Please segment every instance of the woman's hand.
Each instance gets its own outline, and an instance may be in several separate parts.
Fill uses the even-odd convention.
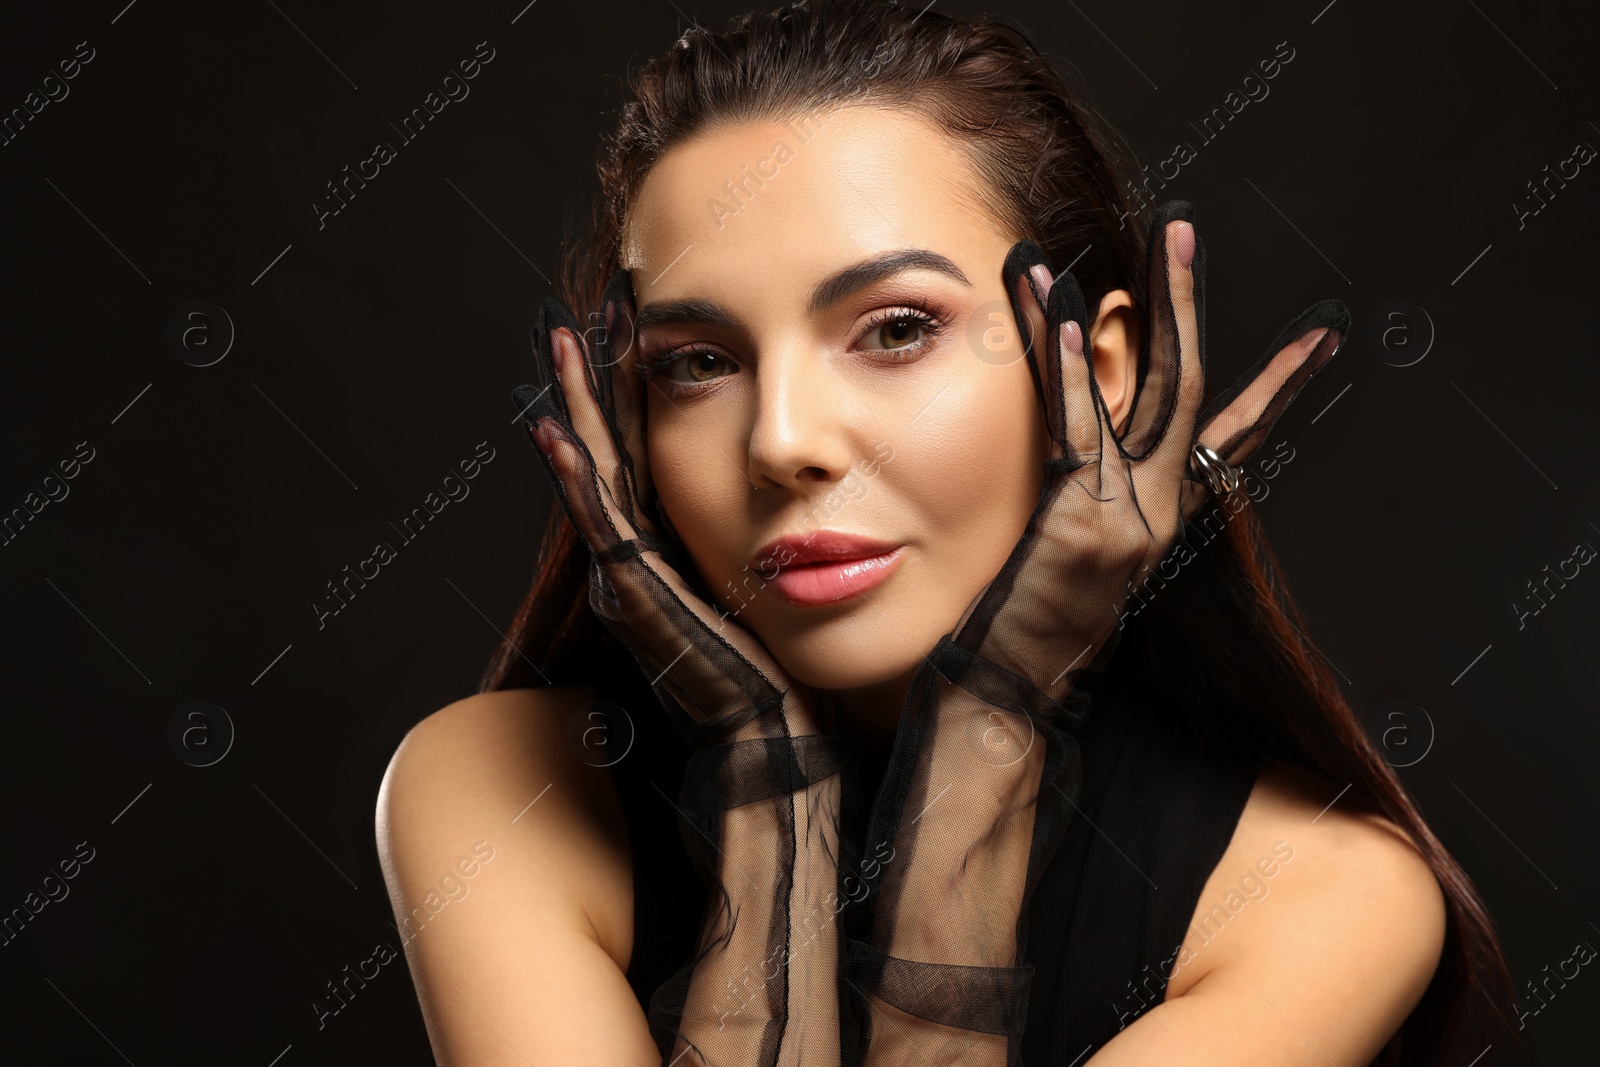
[[[1236,469],[1249,459],[1306,381],[1335,355],[1348,330],[1350,316],[1342,302],[1327,299],[1303,311],[1271,344],[1266,355],[1200,412],[1205,389],[1204,312],[1204,249],[1192,226],[1193,207],[1173,200],[1155,211],[1147,255],[1148,322],[1141,332],[1141,378],[1121,432],[1112,425],[1084,340],[1090,319],[1079,284],[1066,270],[1052,286],[1041,249],[1028,241],[1014,247],[1004,266],[1007,287],[1041,387],[1052,445],[1039,505],[1001,574],[968,608],[953,643],[1024,678],[1050,699],[1060,702],[1073,676],[1089,666],[1117,628],[1125,602],[1146,583],[1152,570],[1182,538],[1189,522],[1211,495],[1191,457],[1198,440]]]
[[[590,603],[595,612],[635,656],[665,706],[683,712],[678,727],[696,743],[820,733],[817,693],[796,684],[751,633],[726,619],[691,589],[682,572],[667,559],[688,560],[680,545],[659,531],[646,506],[652,494],[645,445],[645,383],[636,373],[634,296],[628,271],[615,273],[604,291],[598,325],[583,330],[565,304],[547,297],[533,334],[536,362],[546,387],[523,385],[512,393],[567,516],[592,550]]]

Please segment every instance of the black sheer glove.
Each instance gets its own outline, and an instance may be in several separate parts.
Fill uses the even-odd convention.
[[[681,794],[682,836],[710,892],[695,955],[651,999],[650,1024],[664,1057],[679,1065],[707,1063],[737,1067],[839,1063],[840,872],[853,866],[841,856],[841,824],[859,821],[850,739],[821,734],[825,711],[817,694],[793,682],[754,636],[719,613],[690,586],[686,551],[651,520],[645,504],[651,493],[644,444],[644,380],[638,376],[634,342],[635,303],[629,274],[621,270],[607,283],[597,325],[586,332],[560,301],[546,299],[532,339],[544,386],[519,386],[512,394],[567,516],[592,550],[590,606],[635,657],[662,703],[697,749],[689,762]]]
[[[1310,376],[1334,355],[1349,327],[1349,312],[1335,299],[1315,304],[1285,328],[1256,365],[1200,412],[1204,386],[1204,252],[1197,236],[1183,234],[1179,220],[1193,222],[1192,206],[1175,200],[1154,212],[1147,261],[1150,315],[1142,335],[1136,396],[1120,433],[1113,426],[1083,344],[1090,319],[1080,287],[1068,271],[1052,284],[1029,269],[1046,258],[1030,240],[1013,246],[1002,271],[1041,392],[1052,444],[1038,505],[1006,564],[915,672],[866,840],[892,844],[893,863],[847,924],[846,1063],[1016,1064],[1028,1008],[1027,911],[1035,887],[1076,810],[1082,775],[1077,735],[1090,709],[1078,680],[1104,666],[1116,644],[1122,606],[1183,536],[1187,522],[1208,499],[1203,467],[1190,467],[1197,438],[1230,465],[1243,464]]]

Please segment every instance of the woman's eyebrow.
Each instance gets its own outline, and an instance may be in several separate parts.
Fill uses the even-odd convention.
[[[944,274],[970,287],[971,282],[954,262],[937,252],[915,248],[892,251],[844,268],[820,282],[813,291],[807,311],[813,315],[823,312],[855,291],[895,274],[918,269],[929,270]],[[635,319],[635,330],[641,333],[652,328],[681,323],[694,323],[729,328],[737,327],[737,319],[714,302],[702,299],[686,299],[647,305],[639,309]]]
[[[913,269],[929,270],[944,274],[970,287],[971,283],[955,263],[946,257],[930,250],[913,248],[893,251],[842,269],[819,284],[813,292],[808,308],[808,313],[814,315],[824,311],[850,294],[884,278]]]

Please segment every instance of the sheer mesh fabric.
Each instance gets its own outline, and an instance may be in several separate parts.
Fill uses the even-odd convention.
[[[546,299],[532,337],[542,385],[519,386],[512,394],[531,434],[542,419],[562,444],[539,455],[565,512],[591,549],[590,607],[638,661],[660,701],[697,749],[687,767],[679,804],[684,842],[709,890],[697,953],[652,997],[649,1020],[664,1057],[677,1064],[837,1064],[839,1051],[839,937],[834,919],[843,876],[853,865],[841,852],[841,829],[860,802],[847,774],[853,739],[819,733],[819,700],[795,685],[754,637],[718,612],[696,589],[683,547],[661,531],[642,503],[650,494],[643,447],[644,383],[635,370],[633,323],[636,311],[630,276],[621,271],[608,282],[596,325],[586,331],[560,301]],[[567,397],[552,354],[559,329],[582,348],[564,348],[566,365],[577,359],[587,396]]]
[[[846,811],[857,804],[851,740],[843,737],[801,736],[787,739],[761,738],[698,750],[687,763],[680,804],[687,825],[682,834],[699,873],[710,889],[696,953],[651,997],[649,1023],[666,1060],[689,1064],[839,1064],[839,944],[837,914],[843,900],[840,877],[851,865],[840,853],[840,828],[860,821]]]
[[[1117,646],[1121,608],[1173,546],[1209,494],[1190,463],[1198,439],[1236,467],[1250,456],[1305,382],[1335,354],[1348,329],[1349,314],[1339,301],[1322,301],[1295,318],[1240,380],[1201,409],[1204,387],[1204,249],[1196,236],[1186,268],[1167,225],[1193,219],[1192,205],[1174,200],[1153,214],[1147,260],[1149,304],[1131,407],[1114,428],[1082,339],[1092,318],[1070,271],[1052,279],[1041,248],[1026,240],[1014,246],[1001,268],[1026,357],[1039,389],[1052,444],[1037,505],[1002,569],[923,659],[907,694],[882,783],[865,821],[852,739],[819,732],[821,694],[795,685],[756,640],[702,599],[681,545],[660,531],[640,503],[651,495],[644,463],[644,384],[633,372],[633,293],[626,271],[612,278],[590,337],[559,302],[546,301],[533,341],[546,386],[521,386],[514,395],[531,433],[543,419],[562,443],[540,454],[566,512],[592,549],[591,607],[637,658],[663,705],[695,744],[679,800],[683,838],[709,891],[697,951],[651,1000],[650,1021],[666,1061],[725,1065],[943,1063],[1015,1066],[1029,1006],[1028,904],[1076,811],[1084,772],[1078,737],[1094,708],[1079,682],[1102,669]],[[588,396],[568,399],[550,361],[551,331],[563,327],[585,342],[579,358]]]

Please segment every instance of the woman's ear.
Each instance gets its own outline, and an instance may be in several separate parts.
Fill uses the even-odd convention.
[[[1125,289],[1114,289],[1102,298],[1090,335],[1094,365],[1098,386],[1110,415],[1112,428],[1120,433],[1130,409],[1137,380],[1138,357],[1140,348],[1140,328],[1135,311],[1131,292]]]

